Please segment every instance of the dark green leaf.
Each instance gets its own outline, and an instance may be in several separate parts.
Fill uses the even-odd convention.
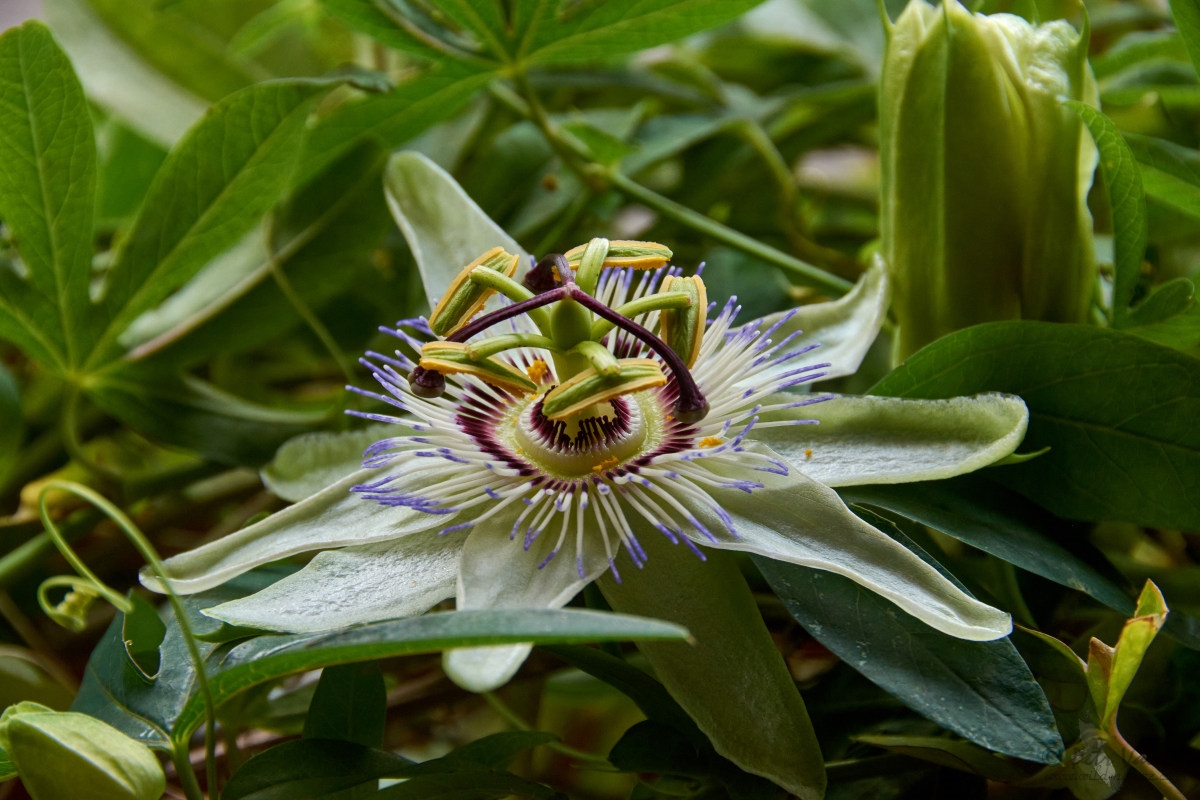
[[[596,2],[581,0],[574,2],[555,2],[551,0],[520,0],[514,11],[514,26],[520,36],[519,59],[540,64],[609,60],[614,56],[671,42],[700,31],[726,23],[759,4],[763,0],[640,0],[630,3]]]
[[[89,389],[89,396],[108,412],[154,440],[187,448],[221,463],[258,466],[267,462],[284,441],[318,427],[329,418],[331,412],[278,409],[261,406],[230,395],[198,379],[133,365],[106,374]]]
[[[306,739],[278,745],[252,758],[235,773],[226,785],[221,795],[222,800],[294,800],[298,798],[312,800],[367,783],[374,783],[380,778],[399,774],[413,762],[403,757],[350,742],[334,740]]]
[[[262,636],[233,647],[222,658],[219,667],[209,676],[210,688],[219,701],[264,680],[318,667],[410,654],[436,652],[447,648],[528,642],[572,643],[614,640],[680,640],[688,635],[683,628],[664,622],[632,616],[583,611],[523,610],[503,611],[458,611],[379,623],[333,633],[312,635]],[[203,703],[199,697],[193,697],[182,711],[176,727],[176,733],[193,731],[202,719]]]
[[[128,597],[133,605],[133,610],[122,615],[123,622],[121,635],[126,653],[130,662],[148,682],[157,679],[161,663],[160,650],[166,631],[166,627],[154,606],[140,596],[131,592]]]
[[[6,751],[0,747],[0,782],[6,781],[17,776],[17,772],[15,766],[10,759]]]
[[[578,669],[612,686],[628,696],[649,719],[666,724],[683,735],[696,747],[708,747],[708,741],[694,722],[655,678],[621,659],[592,648],[561,646],[544,646],[543,648]]]
[[[942,737],[891,735],[866,735],[855,737],[855,741],[861,742],[958,770],[981,775],[996,781],[1013,782],[1029,776],[1033,772],[969,742]]]
[[[626,772],[649,773],[669,773],[694,779],[706,776],[712,771],[701,759],[694,744],[673,727],[653,720],[645,720],[629,728],[609,753],[609,759],[615,767]]]
[[[82,89],[68,59],[43,24],[33,20],[0,35],[0,216],[16,243],[25,270],[22,276],[0,264],[0,337],[11,339],[37,360],[63,373],[81,362],[88,344],[89,281],[91,277],[92,231],[96,178],[96,153],[91,119]]]
[[[505,772],[471,772],[422,775],[385,789],[372,796],[378,800],[498,800],[512,796],[526,798],[565,798],[561,794],[547,787]]]
[[[303,139],[306,120],[315,97],[330,87],[321,81],[281,81],[256,85],[230,96],[212,108],[168,156],[149,191],[134,225],[107,278],[104,301],[107,318],[90,362],[95,366],[116,356],[116,337],[140,314],[156,305],[210,261],[240,240],[276,202],[289,184],[292,169]]]
[[[1200,217],[1200,154],[1196,151],[1165,140],[1133,134],[1125,134],[1125,139],[1141,168],[1141,175],[1145,191],[1148,196],[1195,217]]]
[[[1138,326],[1154,324],[1166,320],[1183,312],[1192,306],[1195,293],[1195,286],[1189,278],[1180,277],[1167,282],[1154,291],[1132,311],[1129,317],[1129,324],[1131,328]]]
[[[454,115],[495,76],[489,69],[448,62],[427,73],[397,86],[395,90],[385,95],[373,95],[356,102],[344,105],[321,120],[308,137],[299,169],[301,181],[306,181],[320,172],[349,149],[365,139],[375,140],[389,151],[408,141],[433,125]]]
[[[878,506],[905,516],[1059,584],[1084,592],[1108,606],[1126,615],[1133,610],[1133,600],[1121,587],[1083,562],[1053,539],[1068,525],[1019,495],[978,476],[965,476],[948,480],[923,483],[850,487],[840,492],[848,502]]]
[[[1185,43],[1194,68],[1200,76],[1200,2],[1196,0],[1170,0],[1171,12],[1179,32]]]
[[[142,200],[166,157],[166,150],[141,135],[114,116],[97,127],[100,156],[96,207],[97,227],[122,225],[129,218],[135,215]]]
[[[1009,639],[986,642],[963,641],[941,633],[895,607],[892,603],[842,576],[756,556],[754,561],[789,611],[818,641],[856,670],[918,712],[950,730],[990,750],[1042,763],[1058,763],[1063,747],[1047,699]],[[942,567],[886,521],[865,512],[863,517],[904,544],[936,568]]]
[[[386,686],[377,661],[328,666],[323,670],[306,717],[303,734],[306,739],[330,739],[354,743],[369,747],[381,747],[383,743],[387,708]]]
[[[490,735],[462,746],[435,762],[426,762],[419,766],[409,770],[409,775],[431,770],[438,763],[441,770],[452,770],[469,765],[491,769],[503,769],[518,755],[528,750],[558,740],[554,734],[540,731],[509,731]]]
[[[1052,448],[1047,454],[1020,465],[996,468],[993,476],[1062,517],[1087,520],[1111,519],[1184,530],[1200,528],[1200,428],[1193,423],[1200,414],[1200,361],[1128,334],[1087,326],[1029,322],[999,322],[955,332],[920,351],[877,384],[871,393],[912,398],[945,398],[995,390],[1022,396],[1031,411],[1024,449]]]
[[[0,428],[0,486],[3,486],[5,480],[13,467],[22,442],[23,428],[23,415],[19,387],[9,371],[0,362],[0,420],[4,421]]]
[[[1123,324],[1136,289],[1144,252],[1146,239],[1145,205],[1141,174],[1133,155],[1115,125],[1098,110],[1077,101],[1067,101],[1066,105],[1073,109],[1083,120],[1099,150],[1100,172],[1103,177],[1112,208],[1115,274],[1112,307],[1114,325],[1119,326]]]

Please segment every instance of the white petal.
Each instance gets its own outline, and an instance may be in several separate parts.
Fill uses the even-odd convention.
[[[392,541],[321,552],[303,569],[254,594],[204,610],[204,614],[233,625],[291,633],[308,633],[332,630],[358,624],[421,614],[442,600],[454,595],[458,565],[465,537],[461,532],[440,536],[430,531]]]
[[[1009,615],[967,595],[932,567],[902,545],[855,516],[833,490],[792,470],[789,476],[758,472],[766,487],[749,493],[727,489],[711,490],[712,499],[729,514],[739,539],[730,534],[710,507],[692,503],[693,511],[719,540],[715,543],[695,531],[686,531],[699,544],[725,549],[737,550],[840,574],[875,592],[940,631],[964,639],[982,641],[1003,637],[1012,630]],[[769,453],[768,449],[757,446],[759,452]]]
[[[787,418],[819,420],[819,424],[772,427],[754,430],[753,437],[766,444],[808,476],[829,486],[899,483],[947,478],[980,469],[1010,454],[1023,440],[1028,420],[1028,409],[1019,397],[995,393],[944,400],[920,400],[867,396],[841,396],[808,406],[763,415],[763,422]],[[777,395],[764,402],[792,399]]]
[[[591,555],[585,557],[583,579],[579,576],[573,540],[543,568],[538,568],[554,546],[557,530],[556,526],[542,534],[526,552],[520,539],[510,540],[508,534],[511,517],[507,524],[485,525],[471,534],[463,551],[458,584],[457,609],[560,608],[607,568],[607,563],[591,541]],[[444,663],[447,674],[459,685],[471,691],[489,691],[505,683],[514,675],[530,652],[532,644],[511,645],[455,649],[445,652]]]
[[[399,507],[386,507],[351,492],[352,486],[379,478],[377,470],[362,470],[312,496],[257,523],[211,543],[168,559],[164,565],[176,593],[190,594],[214,587],[259,565],[307,551],[390,540],[415,532],[449,525],[450,515],[434,515]],[[153,591],[163,592],[164,588],[155,576],[143,569],[139,580]]]
[[[804,331],[788,346],[789,351],[818,341],[821,346],[805,357],[810,363],[829,362],[832,366],[825,370],[825,380],[852,374],[857,370],[882,326],[890,300],[891,286],[884,263],[877,255],[872,264],[849,293],[838,300],[799,307],[771,337],[777,342],[795,331]],[[765,316],[758,326],[764,330],[786,316],[788,311]],[[779,365],[780,372],[796,368],[797,363]]]
[[[271,463],[261,470],[260,476],[268,489],[280,498],[293,502],[298,502],[362,469],[362,452],[371,444],[386,438],[412,434],[411,428],[394,424],[380,424],[353,431],[305,433],[289,440],[280,447]]]
[[[518,243],[484,213],[448,173],[424,156],[415,152],[401,152],[393,156],[388,166],[384,183],[388,205],[416,260],[430,307],[434,307],[454,277],[479,255],[496,246],[522,256],[518,269],[518,277],[528,266],[528,257]]]

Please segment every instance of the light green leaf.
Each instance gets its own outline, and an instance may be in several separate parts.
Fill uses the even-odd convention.
[[[1184,41],[1177,31],[1154,31],[1150,32],[1133,32],[1122,37],[1112,48],[1092,59],[1091,62],[1096,78],[1102,81],[1126,69],[1149,62],[1186,60],[1188,56]]]
[[[383,745],[388,704],[384,678],[377,661],[329,666],[323,669],[306,716],[303,734],[306,739],[336,740],[360,744],[369,747],[379,747]]]
[[[273,459],[260,473],[266,487],[280,498],[292,502],[298,502],[317,493],[362,468],[363,451],[376,442],[389,437],[409,433],[412,429],[390,424],[378,424],[356,431],[307,433],[290,440],[281,446]]]
[[[904,397],[945,398],[985,391],[999,391],[1022,396],[1031,413],[1024,450],[1051,448],[1046,454],[1020,465],[995,468],[992,476],[1063,517],[1090,520],[1111,519],[1184,530],[1200,528],[1200,428],[1191,423],[1200,413],[1200,360],[1127,334],[1089,326],[1028,322],[1004,322],[982,325],[952,334],[920,351],[876,385],[871,393]]]
[[[47,20],[77,67],[88,96],[92,101],[119,116],[133,128],[153,141],[165,147],[172,146],[203,115],[208,103],[174,83],[140,57],[103,22],[86,0],[43,0],[43,7]]]
[[[1115,272],[1112,307],[1113,325],[1120,327],[1125,321],[1140,275],[1146,240],[1145,202],[1141,174],[1130,148],[1112,121],[1096,109],[1078,101],[1067,101],[1066,105],[1080,116],[1089,130],[1100,154],[1100,171],[1106,186],[1112,210]]]
[[[736,561],[726,554],[710,551],[703,562],[680,546],[672,546],[652,529],[639,538],[649,557],[645,571],[626,570],[619,584],[607,573],[598,583],[605,597],[615,610],[654,615],[686,627],[692,633],[693,642],[639,644],[659,679],[705,733],[717,751],[748,772],[766,777],[805,800],[814,800],[824,795],[825,777],[820,749],[802,700],[768,632]]]
[[[92,125],[83,91],[67,58],[43,23],[31,21],[0,35],[0,216],[15,238],[25,270],[26,281],[8,269],[0,269],[0,334],[27,349],[29,355],[65,374],[81,363],[88,343],[87,319],[89,310],[88,284],[91,278],[92,230],[96,180],[96,152]]]
[[[388,150],[395,149],[435,124],[451,117],[464,107],[495,75],[489,67],[473,66],[453,62],[439,65],[411,80],[400,84],[387,94],[369,96],[357,102],[348,102],[320,120],[306,142],[299,169],[300,181],[304,183],[363,140],[374,140]]]
[[[1114,725],[1119,707],[1140,666],[1147,650],[1164,623],[1168,613],[1166,602],[1158,588],[1153,582],[1147,581],[1139,598],[1133,617],[1126,622],[1111,658],[1111,663],[1103,664],[1106,681],[1106,689],[1100,699],[1094,689],[1093,696],[1101,713],[1101,727],[1107,728]],[[1089,684],[1093,683],[1092,660],[1089,655]]]
[[[921,714],[973,742],[994,751],[1042,763],[1057,763],[1063,747],[1047,699],[1009,639],[976,643],[946,636],[846,577],[756,556],[753,560],[794,618],[825,646],[853,668]],[[910,541],[892,543],[939,572],[941,567]],[[880,517],[866,515],[874,524],[889,528],[893,536],[904,539],[901,533]]]
[[[254,83],[274,76],[253,62],[238,55],[225,45],[215,32],[187,17],[171,4],[164,4],[157,0],[86,0],[91,9],[109,30],[152,68],[183,89],[207,101],[215,102]]]
[[[392,157],[385,174],[385,192],[389,206],[416,259],[430,307],[434,307],[453,279],[463,268],[484,252],[498,246],[527,260],[524,250],[482,211],[450,175],[424,156],[414,152],[402,152]],[[518,276],[524,270],[519,265]]]
[[[317,81],[281,81],[255,85],[220,101],[169,155],[147,195],[140,213],[107,277],[103,302],[108,319],[89,363],[103,363],[117,355],[117,336],[140,314],[151,308],[248,233],[288,187],[293,165],[301,146],[306,119],[316,96],[330,88],[328,83]]]
[[[1200,217],[1200,154],[1196,151],[1165,140],[1133,134],[1125,134],[1126,141],[1139,164],[1145,191],[1148,196],[1193,216]]]
[[[330,306],[349,286],[369,273],[371,256],[392,224],[383,201],[379,182],[384,158],[377,147],[367,144],[353,150],[288,201],[230,250],[218,257],[166,301],[137,319],[120,338],[123,345],[131,348],[127,358],[177,368],[193,366],[220,353],[242,352],[257,347],[301,323],[301,316],[271,275],[280,269],[296,295],[314,312]]]
[[[5,480],[15,465],[23,436],[23,414],[19,388],[14,378],[4,365],[0,363],[0,418],[3,422],[0,426],[0,486],[4,485]]]
[[[1183,39],[1195,70],[1200,76],[1200,3],[1196,0],[1171,0],[1170,6],[1172,15],[1180,34]]]
[[[518,59],[537,64],[543,64],[609,60],[614,56],[664,44],[731,21],[763,0],[642,0],[632,3],[560,3],[549,0],[521,0],[514,9],[514,26],[519,40]]]
[[[448,48],[440,48],[429,41],[430,37],[421,35],[419,27],[412,25],[401,25],[397,19],[383,12],[381,4],[370,0],[321,0],[322,6],[353,29],[369,36],[388,47],[435,62],[455,57],[456,53]]]
[[[949,478],[985,467],[1013,452],[1024,436],[1028,415],[1022,399],[1010,395],[988,394],[937,401],[912,401],[864,396],[833,396],[830,400],[762,416],[764,422],[783,418],[817,420],[816,425],[790,425],[763,430],[757,437],[810,478],[834,487],[868,484],[890,484]]]

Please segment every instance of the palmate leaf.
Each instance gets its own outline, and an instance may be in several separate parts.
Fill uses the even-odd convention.
[[[995,390],[1021,396],[1031,411],[1024,448],[1032,452],[1048,446],[1049,452],[1023,464],[995,468],[992,476],[1062,517],[1092,521],[1109,519],[1184,530],[1200,528],[1200,429],[1193,423],[1200,413],[1200,360],[1125,333],[1093,327],[1023,321],[991,323],[956,332],[922,349],[872,388],[874,394],[916,398],[944,398]]]
[[[943,634],[906,613],[878,595],[842,576],[756,556],[752,559],[793,616],[819,641],[843,661],[926,717],[990,750],[1041,763],[1058,763],[1063,747],[1049,703],[1009,639],[980,642],[965,641]],[[937,563],[886,521],[868,512],[858,512],[876,526],[883,529],[953,580]]]
[[[214,106],[168,156],[144,200],[141,211],[107,277],[96,344],[88,363],[93,368],[115,358],[122,351],[116,337],[138,316],[155,305],[249,232],[286,191],[304,136],[306,119],[317,97],[332,87],[328,80],[301,80],[260,83],[234,94]]]
[[[548,64],[607,60],[615,56],[671,42],[700,31],[726,23],[759,4],[763,0],[639,0],[617,3],[588,0],[520,0],[513,9],[513,27],[518,44],[514,52],[516,60],[533,64]]]
[[[70,63],[43,23],[29,22],[0,35],[0,216],[17,245],[26,275],[22,277],[9,268],[0,268],[0,335],[15,342],[32,357],[65,375],[80,363],[88,345],[88,285],[91,277],[92,229],[96,175],[96,150],[87,103]]]

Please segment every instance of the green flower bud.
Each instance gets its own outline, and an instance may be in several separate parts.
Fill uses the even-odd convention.
[[[894,277],[894,308],[900,327],[896,353],[901,359],[935,339],[960,328],[988,321],[1018,319],[1075,322],[1085,321],[1097,280],[1091,217],[1085,204],[1097,158],[1095,147],[1078,117],[1060,101],[1070,98],[1097,105],[1096,84],[1086,58],[1086,37],[1063,20],[1035,26],[1016,16],[973,14],[953,0],[936,9],[922,0],[912,0],[889,32],[879,101],[882,184],[882,248]]]
[[[166,780],[159,761],[146,746],[96,718],[77,712],[58,712],[36,703],[24,702],[8,707],[0,718],[0,745],[9,755],[25,788],[34,800],[158,800],[165,790]]]

